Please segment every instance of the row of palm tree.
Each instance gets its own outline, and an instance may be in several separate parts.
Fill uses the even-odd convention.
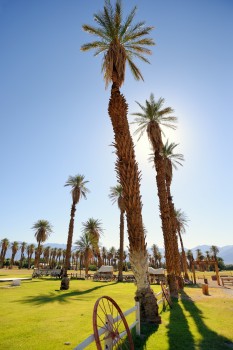
[[[11,243],[6,237],[0,241],[0,259],[1,263],[0,267],[4,267],[4,262],[7,250],[11,249],[12,253],[8,263],[11,268],[15,263],[15,256],[16,252],[20,251],[20,259],[16,263],[21,269],[26,263],[29,269],[35,263],[34,256],[36,254],[37,248],[35,244],[28,244],[25,242],[20,242],[15,241]],[[96,253],[95,244],[92,239],[86,238],[87,233],[83,233],[78,240],[74,243],[76,247],[72,251],[71,256],[70,267],[77,269],[85,266],[87,275],[89,264],[98,267],[98,257]],[[182,269],[185,277],[186,270],[184,268],[184,260],[188,269],[192,272],[192,264],[194,260],[198,263],[199,261],[207,263],[211,261],[217,261],[220,259],[217,255],[219,251],[218,246],[212,245],[208,251],[202,252],[201,249],[196,249],[196,257],[194,258],[192,250],[187,250],[183,256],[183,249],[180,254]],[[39,258],[40,264],[43,263],[46,267],[53,268],[64,265],[66,253],[66,249],[41,245],[41,254]],[[120,275],[120,269],[122,265],[127,266],[127,252],[123,250],[123,264],[121,261],[120,249],[117,249],[113,246],[108,249],[104,246],[100,248],[100,250],[103,265],[112,265],[118,272],[118,278]],[[150,250],[149,257],[149,265],[155,268],[158,268],[164,266],[163,256],[160,251],[157,245],[153,244]],[[85,254],[89,249],[88,259],[86,260]],[[204,270],[207,267],[203,266]]]

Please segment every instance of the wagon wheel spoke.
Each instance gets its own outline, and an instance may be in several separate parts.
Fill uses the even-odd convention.
[[[105,345],[109,345],[112,349],[119,350],[134,350],[133,340],[125,317],[117,303],[111,298],[107,296],[103,296],[97,300],[94,306],[93,315],[93,326],[94,334],[97,350],[102,350],[106,349]],[[123,332],[125,334],[123,338],[120,337]]]

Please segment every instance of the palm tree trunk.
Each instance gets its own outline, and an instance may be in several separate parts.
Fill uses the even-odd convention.
[[[175,267],[176,265],[174,257],[174,249],[173,245],[174,241],[172,235],[172,229],[170,217],[170,212],[168,202],[168,197],[166,188],[165,177],[165,167],[164,160],[160,153],[160,149],[154,145],[154,141],[155,140],[151,139],[152,144],[155,152],[154,161],[155,166],[157,175],[156,174],[156,179],[158,192],[160,212],[161,216],[165,250],[165,254],[167,273],[168,282],[171,295],[178,298],[178,287],[176,281]]]
[[[120,94],[119,87],[116,83],[112,83],[111,96],[108,109],[114,132],[116,153],[117,157],[116,168],[118,179],[123,189],[128,229],[129,247],[129,257],[136,281],[137,289],[135,299],[140,302],[141,320],[159,323],[161,320],[158,314],[158,310],[157,301],[150,287],[148,279],[148,258],[141,212],[142,208],[140,192],[140,175],[135,157],[133,141],[130,134],[127,116],[127,111],[128,107],[125,100],[124,96]]]
[[[124,245],[124,211],[121,210],[120,215],[120,249],[119,254],[118,271],[118,281],[121,282],[123,281],[123,263]]]
[[[181,276],[181,270],[180,257],[178,245],[178,238],[176,232],[176,221],[174,205],[172,199],[172,197],[170,191],[170,186],[166,180],[167,186],[168,202],[170,214],[171,225],[172,235],[172,239],[174,255],[175,273],[178,283],[180,289],[183,289],[184,285],[183,280]]]
[[[189,280],[188,271],[186,256],[183,244],[183,242],[180,231],[178,229],[178,233],[181,246],[182,254],[182,260],[184,272],[184,278],[188,280]]]
[[[35,252],[35,259],[34,266],[37,268],[39,268],[40,251],[41,242],[39,240],[38,245],[38,246]]]
[[[76,206],[74,202],[71,207],[71,210],[69,228],[67,242],[66,251],[65,262],[63,268],[63,274],[62,276],[60,290],[68,290],[69,288],[69,279],[67,273],[68,269],[70,265],[70,261],[72,244],[73,235],[74,225],[74,220],[76,208]]]

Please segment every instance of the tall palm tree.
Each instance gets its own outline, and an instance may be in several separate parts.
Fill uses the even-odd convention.
[[[179,237],[179,239],[181,246],[181,250],[182,262],[184,273],[184,278],[188,280],[189,280],[188,271],[187,260],[184,248],[182,236],[181,234],[186,232],[186,228],[188,219],[185,213],[180,209],[176,210],[175,208],[176,227],[177,232]]]
[[[25,249],[26,251],[27,244],[26,242],[22,242],[20,248],[21,253],[20,258],[19,268],[22,268],[23,264],[23,261],[25,257],[24,255]]]
[[[74,222],[76,207],[82,197],[86,200],[86,196],[89,191],[89,190],[86,186],[86,184],[90,181],[85,181],[85,176],[80,174],[73,176],[69,176],[69,177],[65,185],[66,186],[71,186],[72,203],[70,217],[69,227],[67,240],[65,261],[63,268],[63,275],[60,288],[61,290],[65,290],[69,289],[69,280],[67,274],[68,269],[70,265],[71,252],[73,235],[74,226]]]
[[[38,245],[37,250],[35,256],[35,267],[39,268],[39,262],[41,251],[40,246],[41,248],[41,244],[47,240],[49,236],[52,232],[52,225],[48,222],[50,221],[44,220],[43,219],[36,221],[32,227],[32,228],[35,232],[35,237],[37,241]]]
[[[122,186],[119,183],[115,186],[110,188],[110,192],[109,196],[113,204],[117,202],[119,210],[120,210],[120,243],[119,254],[118,273],[118,281],[122,282],[123,280],[123,262],[124,242],[124,218],[125,208],[123,192]]]
[[[83,227],[82,231],[83,233],[87,233],[95,238],[95,239],[97,243],[94,248],[94,252],[96,253],[98,260],[98,267],[101,267],[102,263],[102,259],[100,254],[99,241],[101,234],[103,234],[103,230],[101,221],[97,219],[91,218],[90,217],[87,221],[82,223]]]
[[[32,256],[35,251],[35,245],[33,244],[31,244],[27,246],[27,255],[28,265],[28,269],[30,269],[31,265]]]
[[[114,133],[114,145],[116,152],[116,167],[118,181],[122,185],[124,196],[128,230],[129,246],[129,255],[132,269],[136,280],[137,288],[135,299],[141,302],[141,317],[142,321],[160,322],[156,298],[150,287],[147,276],[148,264],[148,259],[144,231],[143,232],[142,206],[140,192],[140,175],[135,156],[133,140],[130,133],[127,115],[128,106],[124,97],[120,92],[120,88],[124,81],[126,64],[127,62],[133,75],[136,80],[144,79],[139,69],[132,60],[138,58],[145,62],[149,63],[145,55],[152,54],[148,47],[154,45],[154,41],[148,35],[154,27],[146,26],[144,20],[134,25],[133,21],[136,13],[136,7],[134,7],[124,21],[122,13],[122,5],[120,0],[116,0],[115,7],[112,6],[110,0],[106,0],[103,11],[93,15],[97,26],[83,25],[83,30],[98,38],[98,40],[85,44],[81,48],[82,51],[94,50],[96,55],[104,53],[102,69],[106,86],[112,81],[111,94],[108,110]]]
[[[4,264],[4,262],[7,250],[10,244],[9,240],[6,238],[5,238],[1,240],[1,246],[0,261],[0,268],[3,268]]]
[[[98,243],[98,240],[96,236],[94,236],[89,232],[84,232],[80,237],[75,243],[77,245],[77,249],[81,252],[83,253],[85,269],[85,275],[88,275],[88,270],[91,258],[93,257],[93,248],[97,247]]]
[[[13,241],[15,242],[11,243],[11,247],[12,253],[11,257],[10,266],[12,268],[14,264],[14,259],[17,252],[19,248],[19,243],[17,241]]]
[[[176,280],[176,261],[174,257],[178,255],[178,245],[174,243],[175,241],[175,234],[172,228],[166,183],[166,168],[162,152],[163,148],[162,133],[161,126],[165,126],[175,130],[174,124],[177,120],[177,118],[171,115],[175,111],[170,107],[163,108],[165,100],[160,98],[156,101],[153,94],[151,94],[149,100],[145,100],[145,106],[136,101],[141,110],[142,111],[131,114],[137,117],[133,123],[138,125],[138,129],[134,132],[139,135],[139,140],[146,130],[148,138],[153,150],[154,156],[154,163],[156,171],[156,178],[159,201],[160,213],[162,224],[162,228],[164,240],[166,262],[170,291],[173,296],[178,296],[178,292]]]

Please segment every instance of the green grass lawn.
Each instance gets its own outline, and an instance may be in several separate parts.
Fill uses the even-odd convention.
[[[92,313],[95,302],[100,296],[107,295],[114,299],[124,311],[134,306],[134,299],[135,287],[133,283],[98,282],[77,280],[71,280],[69,291],[60,291],[60,280],[46,278],[22,281],[20,287],[11,287],[10,282],[0,282],[0,313],[1,317],[0,338],[0,350],[7,350],[45,350],[72,349],[93,332],[92,325]],[[158,326],[153,325],[142,327],[143,337],[135,339],[135,349],[142,350],[188,349],[217,350],[233,348],[233,294],[227,293],[218,288],[209,288],[210,296],[204,296],[200,287],[185,287],[184,291],[178,301],[174,301],[172,311],[168,306],[165,311],[160,306],[160,314],[162,318],[162,324]],[[26,277],[29,273],[21,270],[9,271],[0,270],[0,278],[8,277],[7,273],[15,277],[19,276]],[[152,287],[155,292],[160,291],[160,287],[156,285]],[[96,349],[94,344],[86,349]],[[67,341],[71,345],[64,345]],[[130,324],[133,320],[131,315]]]

